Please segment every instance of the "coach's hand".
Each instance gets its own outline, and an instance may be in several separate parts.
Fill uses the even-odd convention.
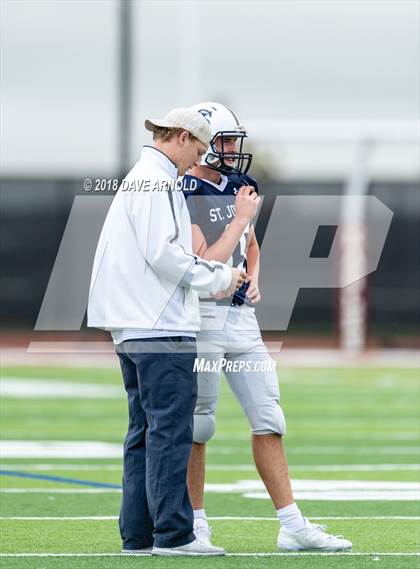
[[[250,280],[250,284],[246,292],[247,299],[251,301],[250,302],[254,304],[258,303],[261,299],[261,295],[258,286],[258,282],[251,278]]]
[[[255,191],[254,187],[250,186],[242,186],[236,196],[235,203],[235,216],[238,220],[242,221],[247,224],[254,218],[257,212],[261,199]]]
[[[229,288],[230,294],[232,294],[241,288],[241,287],[244,283],[245,282],[249,280],[248,276],[245,272],[240,269],[236,268],[231,268],[232,274],[232,279],[231,284]]]
[[[249,280],[248,275],[240,269],[236,268],[231,268],[232,277],[231,282],[229,288],[216,294],[217,295],[212,295],[215,299],[220,300],[227,297],[231,296],[241,287],[243,283]]]

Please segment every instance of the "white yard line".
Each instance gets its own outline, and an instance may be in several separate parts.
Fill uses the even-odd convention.
[[[413,521],[420,520],[420,516],[310,516],[310,520],[379,520],[408,520]],[[214,517],[209,517],[208,520],[234,520],[241,521],[245,520],[248,521],[273,521],[278,522],[278,517],[251,517],[243,516],[245,517],[227,516],[216,516]]]
[[[396,445],[394,446],[365,446],[361,447],[329,446],[291,446],[287,448],[287,455],[298,454],[302,456],[307,455],[320,455],[343,454],[348,455],[350,451],[354,455],[371,455],[375,454],[395,456],[396,455],[419,456],[420,450],[418,446],[404,446]],[[237,446],[210,446],[207,450],[208,454],[215,455],[230,455],[249,454],[249,445],[239,445]]]
[[[71,489],[65,488],[0,488],[0,493],[18,494],[33,493],[68,494],[106,494],[121,493],[121,489],[117,488],[75,488]]]
[[[3,470],[36,471],[91,471],[95,472],[108,471],[122,471],[122,464],[64,464],[42,463],[17,463],[11,464],[7,463],[3,463]]]
[[[27,521],[113,521],[118,520],[118,516],[63,516],[59,517],[53,516],[1,516],[0,520]],[[386,521],[401,520],[416,521],[420,520],[420,516],[310,516],[310,520],[327,520],[331,521],[338,520],[342,521],[365,520],[382,520]],[[212,521],[263,521],[279,523],[277,517],[263,517],[241,516],[211,516],[207,518]]]
[[[47,459],[59,458],[68,459],[79,459],[122,458],[122,443],[112,443],[101,441],[80,441],[40,440],[30,441],[9,439],[1,441],[0,448],[0,455],[2,459],[16,459],[20,458]],[[360,446],[349,447],[341,446],[306,446],[291,446],[288,450],[288,455],[300,454],[300,456],[315,455],[348,454],[350,451],[353,455],[388,455],[393,456],[398,455],[419,456],[420,448],[414,445]],[[241,444],[237,446],[209,446],[208,453],[212,455],[228,455],[249,454],[249,444]]]
[[[353,471],[358,472],[369,471],[415,471],[420,470],[420,464],[416,463],[386,463],[384,464],[340,464],[320,465],[316,464],[298,465],[289,465],[289,470],[300,471],[317,471],[324,472],[333,471],[342,472]],[[3,463],[4,469],[26,471],[30,470],[35,471],[107,471],[114,471],[118,472],[122,471],[122,464],[64,464],[42,463],[12,463],[14,464]],[[211,464],[206,466],[206,469],[210,471],[256,471],[255,464]]]
[[[358,500],[386,500],[415,501],[419,499],[420,491],[420,484],[416,482],[398,481],[352,480],[292,479],[292,486],[296,499],[301,500],[349,501]],[[269,496],[262,481],[257,479],[248,479],[225,483],[207,483],[204,490],[209,493],[225,494],[237,493],[246,498],[269,500]],[[32,487],[10,488],[6,487],[0,490],[4,493],[38,493],[51,494],[55,493],[68,494],[98,494],[121,493],[121,488],[98,487],[92,488],[62,488],[55,486],[48,487]]]
[[[297,500],[304,501],[304,500],[335,501],[407,501],[411,502],[418,501],[419,497],[419,492],[394,492],[390,494],[386,492],[357,492],[351,493],[347,492],[344,496],[342,492],[331,492],[327,494],[315,491],[311,492],[300,492],[298,491],[294,493]],[[0,493],[7,494],[110,494],[121,494],[121,489],[86,488],[81,489],[77,488],[73,489],[51,488],[2,488]],[[269,499],[268,494],[261,492],[245,492],[242,497],[253,499]],[[215,493],[228,493],[230,492],[220,490]]]
[[[0,385],[0,396],[12,398],[28,398],[32,399],[37,398],[45,399],[58,398],[97,399],[120,399],[124,397],[124,391],[122,387],[118,385],[100,384],[84,382],[71,382],[67,380],[62,380],[16,377],[3,376]]]
[[[309,556],[373,556],[377,557],[390,556],[398,557],[419,556],[420,553],[416,552],[336,552],[332,553],[328,552],[274,552],[264,553],[260,552],[256,553],[241,553],[227,553],[226,556],[255,557]],[[0,557],[85,557],[116,557],[133,556],[133,554],[113,553],[0,553]]]
[[[346,433],[346,440],[351,441],[361,441],[364,445],[366,442],[383,441],[388,444],[391,441],[412,441],[410,440],[418,441],[420,438],[420,433],[413,430],[405,430],[401,431],[394,431],[391,433],[384,434],[383,432],[375,433],[373,432],[360,434],[356,433]],[[250,433],[246,430],[241,430],[243,431],[217,433],[217,440],[226,440],[230,441],[235,440],[241,440],[250,441]],[[352,421],[353,424],[358,421]]]
[[[118,520],[118,516],[70,516],[66,517],[46,516],[11,516],[9,517],[5,516],[1,516],[0,520],[5,521],[5,520],[18,521],[109,521],[113,521]]]
[[[420,470],[420,464],[415,463],[397,464],[388,463],[384,464],[343,464],[321,465],[289,465],[289,470],[298,471],[340,472],[345,472],[352,471],[356,472],[395,471],[416,471]],[[207,465],[205,470],[214,471],[227,471],[231,472],[236,470],[241,471],[256,471],[255,465],[251,464],[215,465]]]
[[[65,441],[43,440],[34,441],[16,440],[3,440],[0,445],[0,456],[3,458],[51,458],[122,458],[123,451],[122,444],[113,443],[109,443],[101,441]]]

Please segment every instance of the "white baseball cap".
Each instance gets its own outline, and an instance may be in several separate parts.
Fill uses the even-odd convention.
[[[154,127],[181,128],[190,133],[207,147],[209,145],[211,138],[211,129],[206,119],[196,110],[192,108],[177,108],[168,112],[164,119],[145,119],[145,126],[147,130],[152,131]]]

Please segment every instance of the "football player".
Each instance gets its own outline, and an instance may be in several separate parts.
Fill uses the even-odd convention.
[[[199,165],[193,167],[183,181],[192,225],[193,251],[204,259],[220,261],[242,269],[250,278],[230,299],[200,297],[201,330],[197,337],[198,365],[198,397],[194,417],[194,441],[188,469],[188,487],[194,511],[194,533],[210,542],[211,534],[204,508],[205,452],[206,444],[215,434],[215,417],[222,367],[230,387],[238,400],[250,424],[252,435],[252,447],[255,464],[272,500],[280,522],[278,545],[279,549],[294,550],[341,551],[351,549],[352,543],[342,537],[327,534],[324,526],[313,524],[302,514],[293,497],[283,443],[286,426],[284,414],[279,404],[280,397],[278,380],[275,365],[264,345],[256,318],[254,305],[261,299],[258,286],[259,268],[259,250],[253,223],[260,201],[257,182],[247,174],[253,155],[243,152],[246,131],[233,111],[218,103],[208,102],[194,106],[208,120],[212,133],[211,142]]]

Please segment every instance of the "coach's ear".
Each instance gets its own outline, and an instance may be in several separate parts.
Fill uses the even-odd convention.
[[[179,134],[178,138],[178,142],[179,142],[181,146],[184,146],[186,142],[190,139],[191,136],[189,132],[184,130]]]
[[[277,196],[261,246],[260,269],[260,288],[263,301],[258,305],[257,312],[261,330],[286,330],[300,289],[305,288],[343,288],[355,282],[376,270],[388,232],[393,215],[392,211],[374,196],[357,196],[346,197],[346,205],[342,196]],[[349,199],[355,209],[361,208],[364,213],[362,226],[353,224],[351,229],[355,239],[363,239],[366,255],[365,262],[353,264],[344,274],[340,269],[341,265],[343,231],[348,222],[344,226],[343,213],[343,206],[349,207]],[[328,255],[322,258],[310,256],[319,226],[336,226],[337,229]]]

